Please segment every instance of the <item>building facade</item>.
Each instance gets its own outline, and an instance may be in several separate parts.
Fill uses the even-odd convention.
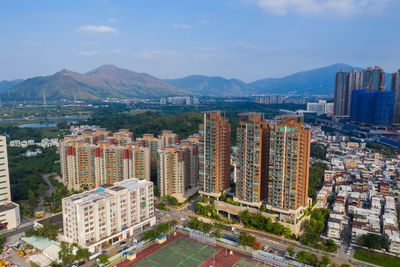
[[[369,92],[366,90],[357,90],[352,93],[351,112],[350,121],[356,123],[367,125],[391,126],[393,122],[395,96],[394,92]]]
[[[158,150],[162,148],[161,144],[161,140],[159,138],[155,138],[153,134],[144,134],[142,138],[137,138],[136,140],[139,144],[141,146],[150,148],[150,154],[151,160],[150,164],[151,172],[151,181],[156,182],[157,180],[157,156]]]
[[[109,242],[114,243],[133,235],[134,231],[148,224],[155,225],[153,186],[152,182],[134,179],[131,179],[110,185],[105,185],[95,190],[89,191],[79,194],[73,195],[62,200],[64,240],[70,243],[76,243],[84,248],[88,248],[92,252],[99,249],[103,243]]]
[[[166,147],[158,152],[158,189],[160,193],[160,196],[171,196],[176,198],[180,202],[184,201],[185,185],[185,165],[184,154],[185,152],[176,145]]]
[[[199,171],[199,166],[198,149],[197,144],[189,140],[182,140],[179,145],[171,145],[159,150],[158,153],[158,176],[157,183],[160,196],[167,196],[167,195],[175,197],[180,202],[185,201],[187,196],[185,194],[189,189],[197,186]]]
[[[350,116],[350,112],[351,98],[353,90],[360,90],[362,87],[362,73],[356,71],[355,69],[350,72],[345,72],[343,69],[336,74],[335,81],[334,103],[333,112],[334,116],[338,118],[345,118]]]
[[[262,114],[258,113],[244,113],[239,115],[239,124],[237,129],[236,178],[236,188],[234,200],[252,206],[261,207],[262,201],[266,198],[267,194],[268,164],[269,150],[269,125],[264,119]]]
[[[267,207],[274,209],[280,209],[288,211],[295,211],[308,206],[308,186],[309,174],[310,144],[311,136],[310,129],[303,128],[301,117],[282,117],[280,121],[275,123],[271,126],[270,139],[270,146],[268,188]]]
[[[393,119],[393,124],[396,124],[394,125],[399,126],[400,124],[400,70],[398,70],[398,71],[392,74],[392,77],[391,90],[395,95]]]
[[[11,201],[10,185],[10,181],[8,163],[7,145],[5,136],[0,136],[0,233],[9,230],[14,229],[20,225],[20,216],[19,205]]]
[[[350,72],[346,72],[343,70],[339,71],[336,75],[335,81],[334,104],[334,108],[333,113],[336,118],[346,118],[350,117],[351,109],[352,97],[355,90],[365,90],[368,92],[385,92],[385,74],[382,68],[378,67],[372,68],[370,67],[360,72],[353,70]]]
[[[385,73],[383,69],[378,66],[375,66],[375,68],[369,67],[366,69],[362,71],[362,85],[361,89],[363,90],[367,90],[369,92],[384,92],[385,90]]]
[[[121,131],[116,135],[98,135],[97,131],[90,134],[85,132],[80,135],[66,136],[61,143],[60,150],[61,169],[62,177],[69,189],[79,190],[82,189],[92,189],[104,184],[117,182],[133,178],[150,180],[150,148],[144,148],[132,142],[133,136],[128,131],[123,139]]]
[[[315,103],[311,102],[307,103],[307,111],[310,112],[314,112],[318,115],[328,114],[332,114],[333,112],[333,103],[328,103],[324,100],[319,100],[319,101]]]
[[[199,186],[200,194],[216,197],[220,196],[222,192],[230,187],[230,141],[231,129],[229,124],[220,111],[212,111],[203,113],[203,122],[200,126],[199,135]]]
[[[157,137],[160,139],[161,147],[160,147],[161,149],[167,146],[174,145],[179,143],[179,135],[176,134],[169,130],[163,130],[161,134]]]

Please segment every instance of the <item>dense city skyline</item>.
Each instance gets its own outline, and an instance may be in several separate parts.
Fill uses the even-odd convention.
[[[379,65],[390,73],[398,69],[395,45],[400,41],[394,26],[398,24],[399,4],[393,0],[372,1],[368,0],[332,1],[294,1],[290,0],[275,2],[268,0],[236,0],[231,1],[207,1],[183,3],[179,1],[149,1],[143,2],[75,1],[63,4],[46,1],[32,3],[27,1],[3,3],[0,13],[1,31],[5,37],[0,46],[2,62],[0,80],[48,75],[65,68],[81,72],[109,63],[141,72],[146,72],[161,78],[177,78],[192,74],[200,74],[239,78],[247,82],[262,78],[279,77],[296,72],[341,62],[360,67]]]

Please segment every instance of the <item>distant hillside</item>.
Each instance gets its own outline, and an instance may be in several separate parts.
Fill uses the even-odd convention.
[[[182,78],[176,79],[166,79],[165,81],[170,84],[177,87],[184,89],[191,92],[203,95],[218,96],[238,96],[249,95],[253,93],[253,88],[242,81],[237,79],[226,79],[222,77],[212,77],[200,75],[193,75]]]
[[[342,69],[349,72],[353,69],[359,71],[363,69],[344,64],[335,64],[330,66],[300,72],[280,78],[270,78],[258,80],[248,84],[238,79],[227,79],[219,76],[214,77],[199,75],[193,75],[178,79],[161,80],[146,73],[140,73],[110,65],[105,65],[83,74],[64,69],[50,76],[36,77],[25,80],[4,81],[0,83],[1,100],[12,100],[19,101],[30,100],[42,101],[44,95],[48,101],[58,101],[62,99],[73,100],[95,100],[107,98],[137,97],[141,98],[152,97],[160,97],[184,95],[204,95],[220,97],[243,96],[266,94],[280,94],[295,93],[307,95],[334,95],[335,74]],[[385,83],[386,90],[390,90],[391,73],[386,73]]]
[[[353,69],[360,71],[363,69],[344,64],[336,64],[329,66],[300,72],[280,78],[269,78],[256,81],[249,84],[250,86],[254,87],[258,94],[281,93],[295,92],[301,94],[310,94],[333,95],[334,91],[335,77],[336,73],[342,69],[346,71],[350,71]]]
[[[8,90],[14,86],[24,81],[23,79],[16,79],[14,80],[9,80],[11,81],[6,80],[0,81],[0,93],[4,92]]]
[[[309,94],[334,95],[335,74],[340,70],[350,71],[353,69],[360,71],[363,69],[344,64],[335,64],[330,66],[300,72],[287,76],[279,78],[269,78],[263,79],[247,84],[242,81],[235,79],[226,79],[222,77],[213,77],[198,75],[193,75],[178,79],[167,79],[166,82],[177,87],[185,89],[192,92],[204,95],[221,96],[245,96],[257,94],[283,94],[292,92],[300,94]]]
[[[178,95],[186,95],[191,93],[175,87],[157,78],[145,73],[138,73],[130,70],[122,69],[112,65],[104,65],[85,74],[74,72],[66,69],[49,76],[30,78],[14,86],[6,92],[2,93],[1,97],[5,100],[41,100],[45,94],[47,100],[51,101],[53,100],[57,101],[62,99],[93,100],[105,98],[136,97],[156,97]]]

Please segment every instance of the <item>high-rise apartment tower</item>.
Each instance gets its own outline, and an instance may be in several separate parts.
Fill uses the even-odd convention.
[[[230,184],[230,141],[231,129],[229,124],[220,111],[211,111],[203,113],[203,122],[200,126],[199,135],[199,184],[200,194],[216,197],[220,196],[221,192],[229,188]]]
[[[243,113],[239,115],[239,124],[237,129],[236,178],[236,190],[234,200],[252,206],[261,207],[263,201],[267,195],[268,164],[269,150],[269,125],[264,119],[262,114],[258,113]]]

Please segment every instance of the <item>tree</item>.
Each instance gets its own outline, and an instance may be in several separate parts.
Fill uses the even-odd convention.
[[[324,255],[323,257],[322,255],[321,262],[322,266],[326,266],[330,264],[331,263],[331,259],[328,255]]]
[[[33,215],[34,211],[34,210],[36,207],[38,203],[37,199],[33,191],[29,190],[28,193],[28,202],[30,214]]]
[[[388,241],[386,237],[382,235],[370,234],[365,234],[367,235],[362,235],[362,236],[358,238],[357,243],[358,245],[367,247],[370,249],[377,249],[379,250],[383,248],[386,249],[388,248]]]
[[[45,237],[53,240],[57,240],[58,234],[58,226],[54,224],[51,224],[49,220],[47,218],[47,221],[46,219],[41,227],[31,228],[29,228],[25,231],[25,235],[28,236],[36,236]]]
[[[25,236],[29,237],[35,235],[35,230],[32,228],[28,228],[25,232]]]
[[[335,242],[331,239],[327,239],[329,240],[325,240],[325,244],[328,252],[336,252],[337,250],[337,246]]]
[[[287,246],[287,251],[290,257],[292,257],[294,255],[295,251],[294,252],[294,247],[290,246],[288,248]]]
[[[173,206],[179,206],[180,204],[178,200],[174,197],[167,195],[168,196],[164,196],[161,198],[169,204]]]
[[[324,146],[316,144],[317,143],[311,143],[310,152],[310,156],[318,159],[325,160],[326,160],[327,149]]]
[[[222,233],[220,229],[217,229],[215,232],[215,237],[219,239],[220,238],[222,237]]]
[[[75,257],[73,253],[73,246],[70,244],[62,241],[60,244],[60,250],[58,254],[59,259],[61,259],[61,260],[64,265],[64,266],[68,264],[73,262],[75,259]]]
[[[89,258],[91,254],[87,248],[80,248],[82,247],[78,248],[77,252],[76,253],[75,259],[79,261],[80,260],[84,259]]]
[[[144,233],[144,239],[147,240],[155,239],[156,237],[156,232],[152,230],[150,230]]]
[[[42,183],[39,184],[38,193],[41,199],[41,200],[43,204],[43,200],[46,192],[46,186]]]
[[[296,257],[296,260],[302,263],[304,263],[313,265],[317,265],[318,264],[318,260],[317,256],[313,253],[305,251],[302,251],[298,253]]]
[[[7,237],[3,236],[1,237],[0,238],[0,253],[4,252],[3,251],[3,247],[7,240]]]
[[[316,198],[317,188],[321,186],[323,181],[324,175],[324,171],[330,168],[325,163],[317,162],[312,165],[311,166],[309,172],[309,184],[308,195],[313,198]]]
[[[283,234],[284,226],[281,224],[277,222],[276,221],[273,225],[273,227],[272,232],[277,235],[279,235],[279,236]]]
[[[249,210],[244,210],[240,215],[240,220],[245,226],[249,224],[251,215],[250,216]]]
[[[100,264],[106,264],[108,261],[109,256],[106,254],[101,254],[97,259]]]
[[[255,236],[252,235],[245,232],[241,232],[239,236],[239,243],[243,246],[249,246],[255,243],[256,239]]]

